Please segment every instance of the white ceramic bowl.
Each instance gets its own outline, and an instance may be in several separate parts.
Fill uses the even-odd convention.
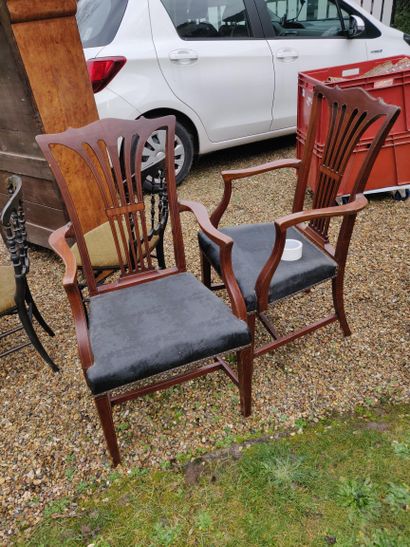
[[[298,260],[302,257],[303,243],[300,241],[292,239],[286,239],[284,250],[282,256],[282,260],[289,261],[294,261]]]

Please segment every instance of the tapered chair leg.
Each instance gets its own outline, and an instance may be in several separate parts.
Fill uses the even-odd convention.
[[[26,283],[26,300],[29,305],[31,305],[32,312],[34,316],[40,325],[52,338],[56,335],[46,322],[39,311],[36,305],[29,289],[28,285]]]
[[[200,255],[201,263],[201,272],[202,282],[206,287],[211,288],[211,267],[210,263],[204,254],[201,251]]]
[[[37,335],[33,327],[31,319],[28,314],[24,304],[17,304],[18,315],[26,333],[34,347],[43,359],[50,367],[54,372],[58,372],[60,370],[50,357],[44,348]]]
[[[107,394],[95,397],[95,402],[103,430],[104,435],[109,452],[112,459],[113,465],[115,467],[119,464],[121,460],[112,413],[112,407],[109,396]]]
[[[344,336],[351,336],[351,331],[349,326],[347,320],[344,307],[343,286],[343,274],[339,274],[336,278],[332,279],[332,291],[334,307]]]
[[[252,386],[253,364],[253,352],[251,347],[237,352],[238,372],[241,412],[245,418],[251,414],[252,404]]]
[[[251,344],[252,352],[253,354],[255,344],[255,340],[256,320],[256,313],[252,313],[247,316],[247,322],[248,326],[251,336]]]

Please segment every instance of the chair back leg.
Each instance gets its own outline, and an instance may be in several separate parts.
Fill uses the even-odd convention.
[[[336,278],[332,279],[332,293],[334,306],[337,317],[344,335],[346,337],[351,335],[351,331],[347,321],[344,306],[343,286],[344,284],[344,273],[343,271],[338,274]]]
[[[29,288],[26,282],[26,290],[25,297],[26,301],[31,307],[32,312],[37,321],[43,329],[49,336],[53,337],[56,335],[46,322],[37,307],[32,296]]]
[[[50,367],[54,372],[58,372],[59,370],[58,366],[55,364],[46,351],[38,337],[33,327],[31,318],[28,313],[24,303],[17,302],[17,309],[18,315],[26,333],[30,340],[33,345],[37,351],[44,360]]]
[[[99,416],[107,446],[115,468],[121,461],[121,460],[112,413],[112,406],[109,395],[105,394],[100,396],[95,397],[95,403]]]
[[[203,284],[208,288],[211,288],[211,266],[208,260],[205,255],[201,252],[200,254],[201,266],[201,276]]]

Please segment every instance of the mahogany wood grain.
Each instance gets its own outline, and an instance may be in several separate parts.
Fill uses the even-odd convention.
[[[357,214],[366,206],[367,201],[363,194],[371,170],[384,141],[400,113],[399,108],[372,97],[360,88],[343,89],[326,87],[320,83],[314,90],[311,114],[302,160],[282,160],[246,169],[223,171],[224,192],[220,202],[210,217],[213,225],[218,226],[230,202],[233,181],[287,167],[296,168],[297,180],[292,214],[274,220],[276,239],[269,257],[259,273],[255,286],[257,298],[257,312],[248,314],[248,324],[253,334],[255,329],[255,318],[259,318],[274,340],[258,349],[254,349],[255,356],[264,354],[337,319],[345,336],[350,335],[350,329],[347,322],[343,298],[343,282],[350,241]],[[313,243],[335,260],[337,264],[337,275],[332,280],[332,292],[335,314],[282,337],[278,335],[273,324],[264,314],[268,307],[270,283],[281,260],[286,238],[286,230],[293,225]],[[318,125],[318,113],[324,104],[328,107],[330,120],[321,163],[318,168],[318,179],[317,190],[313,198],[313,210],[303,211],[309,173],[312,166],[313,152]],[[338,188],[349,172],[346,168],[361,137],[372,124],[376,127],[376,134],[354,181],[349,185],[353,190],[347,204],[339,206],[335,204]],[[336,247],[332,246],[327,238],[330,222],[333,217],[343,217],[337,238]],[[211,283],[211,266],[205,255],[201,255],[202,279],[206,286],[215,288]]]
[[[98,121],[77,129],[71,128],[61,133],[37,136],[37,140],[54,173],[71,219],[68,225],[56,231],[50,238],[50,245],[62,259],[65,265],[63,284],[67,293],[75,324],[80,358],[84,374],[94,362],[88,328],[87,316],[77,279],[77,266],[75,257],[66,240],[74,237],[81,257],[82,267],[91,300],[104,294],[178,274],[186,271],[185,255],[180,218],[182,211],[190,211],[194,213],[202,230],[220,247],[223,265],[222,275],[230,297],[233,312],[242,320],[246,320],[246,307],[233,272],[231,259],[232,239],[218,231],[211,222],[203,205],[190,201],[177,201],[174,161],[175,116],[168,116],[157,119],[121,120],[107,119]],[[63,147],[82,161],[88,169],[88,185],[94,187],[99,198],[92,203],[105,222],[109,222],[118,257],[119,274],[115,280],[105,280],[98,284],[92,267],[85,239],[85,230],[77,209],[77,204],[72,194],[74,190],[60,168],[61,156],[56,155],[57,147]],[[141,248],[149,248],[146,208],[142,171],[142,157],[145,145],[150,136],[157,130],[164,130],[166,135],[166,153],[164,175],[175,262],[175,266],[163,269],[155,266],[149,256],[141,252]],[[109,451],[114,465],[121,461],[112,416],[112,406],[161,389],[219,370],[224,371],[235,385],[239,387],[242,414],[246,416],[251,412],[252,349],[247,347],[237,351],[238,359],[238,377],[220,357],[211,358],[214,362],[161,381],[154,377],[151,384],[141,387],[128,387],[124,393],[115,396],[110,392],[94,397]]]
[[[8,15],[7,24],[10,28],[16,56],[33,104],[31,108],[39,125],[37,132],[53,132],[62,131],[71,126],[78,127],[99,119],[84,56],[75,16],[77,5],[76,0],[0,0],[3,6],[2,11]],[[98,194],[92,192],[88,186],[88,173],[81,162],[71,157],[67,151],[59,150],[61,166],[68,182],[72,187],[78,215],[85,230],[89,231],[102,223],[102,219],[89,204],[98,200]],[[35,135],[31,135],[31,147],[37,155],[38,149],[33,149]],[[36,175],[32,170],[23,174]],[[66,216],[60,225],[67,221]],[[28,221],[33,222],[29,214]],[[13,165],[9,160],[9,168]]]

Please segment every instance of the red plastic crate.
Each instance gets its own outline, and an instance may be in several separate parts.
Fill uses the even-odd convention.
[[[342,88],[357,87],[363,87],[371,96],[382,98],[386,103],[395,104],[401,107],[401,112],[386,141],[373,168],[366,186],[366,191],[373,190],[380,190],[410,183],[410,69],[403,70],[390,74],[383,74],[367,77],[362,76],[376,66],[387,61],[396,62],[406,57],[402,55],[359,63],[327,68],[299,73],[297,132],[297,156],[301,157],[306,136],[313,96],[313,88],[318,82],[323,83],[330,77],[341,77],[350,78],[345,81],[326,83],[329,87],[338,86]],[[354,157],[347,168],[351,175],[357,173],[365,152],[378,129],[381,120],[368,129],[362,137],[354,152]],[[319,129],[316,138],[314,154],[318,161],[322,154],[329,124],[327,108],[325,104],[319,114],[320,118]],[[346,187],[346,181],[355,179],[346,175],[345,180],[338,192],[338,196],[350,194],[351,189]],[[316,179],[312,173],[308,185],[315,191]]]
[[[410,131],[405,133],[394,135],[387,137],[384,145],[381,149],[371,172],[366,186],[365,191],[381,191],[384,189],[392,189],[397,186],[410,185]],[[351,159],[346,168],[346,172],[338,191],[338,196],[350,195],[351,189],[348,185],[354,180],[359,171],[367,151],[370,146],[372,139],[367,139],[361,141],[354,151]],[[324,145],[316,143],[313,152],[313,161],[311,170],[309,174],[308,185],[315,193],[318,180],[318,170],[320,162],[323,157]],[[303,150],[305,140],[301,135],[297,135],[297,149],[298,157],[300,157]]]

